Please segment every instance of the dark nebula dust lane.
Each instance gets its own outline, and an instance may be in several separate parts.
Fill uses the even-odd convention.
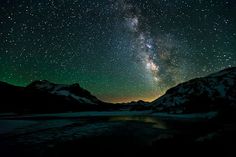
[[[126,102],[140,99],[150,101],[163,94],[167,89],[192,78],[204,76],[216,71],[229,67],[236,66],[236,12],[236,2],[231,0],[150,0],[58,0],[33,1],[29,0],[18,1],[10,0],[1,0],[0,7],[0,80],[17,85],[25,86],[34,80],[45,79],[57,83],[69,84],[74,83],[79,83],[103,101],[112,102]]]

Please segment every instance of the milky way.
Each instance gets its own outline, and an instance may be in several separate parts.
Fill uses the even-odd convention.
[[[52,0],[39,1],[25,0],[19,1],[9,0],[0,0],[0,80],[14,84],[23,86],[35,80],[44,79],[57,83],[69,84],[78,83],[102,100],[110,102],[126,102],[140,99],[150,101],[160,96],[168,89],[180,83],[193,78],[204,76],[219,70],[236,65],[236,35],[235,16],[236,4],[234,0],[159,0]]]

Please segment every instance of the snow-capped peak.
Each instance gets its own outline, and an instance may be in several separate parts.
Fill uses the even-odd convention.
[[[229,68],[210,75],[206,77],[194,79],[178,85],[175,87],[168,90],[165,95],[156,100],[152,102],[153,108],[154,110],[172,112],[178,113],[185,112],[198,112],[207,111],[228,105],[236,105],[236,68]]]
[[[66,85],[62,84],[55,84],[50,82],[46,80],[39,80],[41,81],[36,81],[31,83],[28,87],[29,88],[37,90],[42,91],[55,95],[67,97],[75,100],[81,103],[92,104],[97,104],[97,103],[99,100],[95,97],[90,94],[87,90],[81,88],[79,84]]]

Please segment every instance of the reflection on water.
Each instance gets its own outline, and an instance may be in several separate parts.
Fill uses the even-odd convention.
[[[115,117],[112,117],[108,120],[113,121],[134,121],[146,123],[149,123],[153,126],[151,127],[162,129],[167,129],[166,124],[162,121],[154,117],[144,117],[140,116],[142,117],[138,116],[119,116]]]

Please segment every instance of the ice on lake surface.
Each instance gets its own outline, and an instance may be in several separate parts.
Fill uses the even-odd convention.
[[[153,113],[150,111],[141,112],[137,111],[122,111],[118,112],[90,112],[68,113],[44,114],[12,115],[14,114],[4,115],[0,115],[0,145],[3,149],[0,152],[6,150],[11,153],[15,149],[22,148],[24,152],[29,153],[42,151],[45,153],[56,150],[56,152],[65,149],[65,151],[83,151],[83,149],[78,149],[77,145],[82,146],[86,149],[99,146],[106,151],[107,146],[114,148],[119,147],[120,150],[133,147],[135,151],[137,146],[144,148],[155,145],[158,141],[170,141],[171,143],[176,140],[184,141],[195,138],[197,142],[204,142],[204,140],[208,140],[208,135],[212,135],[213,140],[219,136],[217,131],[208,132],[209,124],[204,122],[216,117],[217,113],[213,112],[202,114],[179,114],[157,113]]]

